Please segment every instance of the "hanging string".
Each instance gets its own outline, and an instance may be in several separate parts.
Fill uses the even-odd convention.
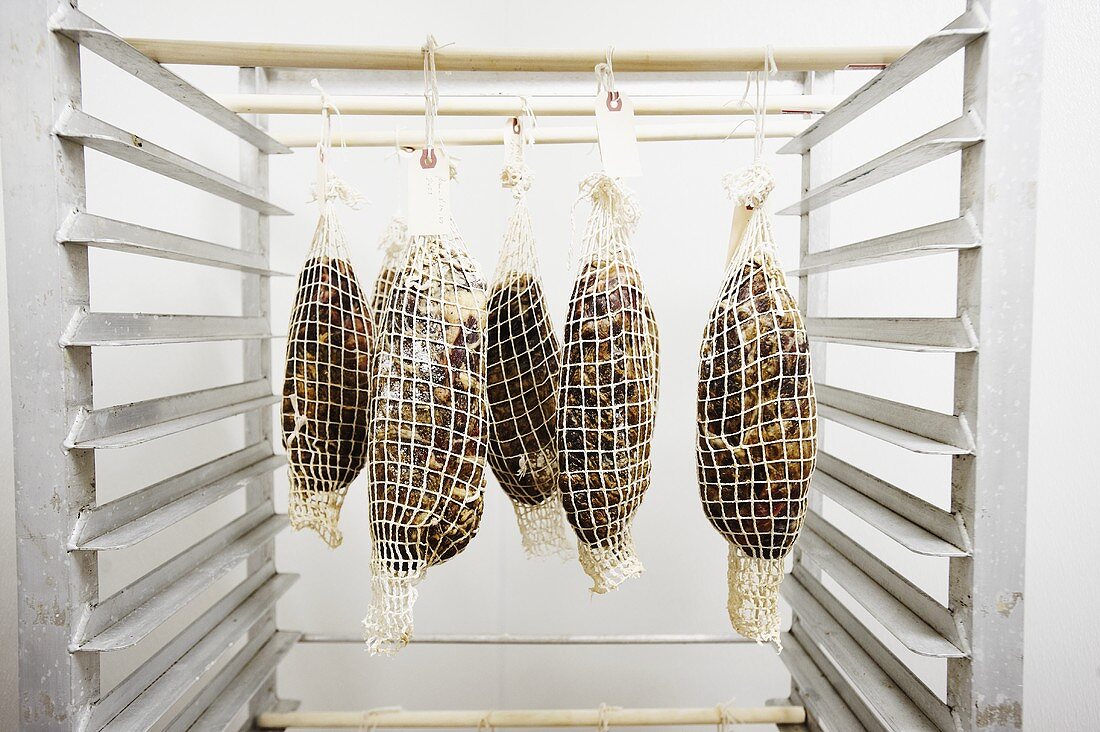
[[[617,91],[613,66],[613,58],[614,46],[608,46],[606,51],[605,62],[597,64],[594,68],[597,77],[598,93],[605,91],[609,94],[614,95]]]
[[[520,135],[519,144],[506,144],[507,158],[504,167],[501,172],[501,181],[503,186],[512,190],[513,197],[518,201],[522,200],[533,181],[533,174],[525,160],[524,150],[525,146],[534,144],[534,138],[531,129],[536,123],[529,101],[526,97],[520,97],[522,110],[519,116],[513,119],[513,131]]]
[[[767,112],[767,89],[769,77],[778,72],[772,45],[766,45],[764,51],[764,60],[762,70],[750,72],[746,77],[746,86],[739,104],[746,104],[751,85],[755,81],[755,94],[753,103],[754,145],[754,155],[752,164],[734,173],[726,174],[723,178],[723,185],[730,199],[750,209],[757,209],[762,205],[774,188],[774,176],[762,162]]]
[[[486,732],[494,732],[495,728],[491,721],[492,711],[486,711],[483,716],[479,719],[477,728],[478,732],[482,732],[483,729]]]
[[[623,707],[613,706],[609,706],[605,703],[601,703],[598,711],[597,728],[598,732],[607,732],[611,729],[610,718],[610,713],[614,711],[621,711]]]
[[[430,158],[433,154],[436,142],[436,126],[439,98],[435,54],[439,47],[433,35],[429,34],[423,48],[424,60],[425,133],[425,151]]]
[[[733,705],[735,700],[731,698],[727,703],[717,705],[715,710],[719,718],[717,726],[716,732],[731,732],[729,728],[731,726],[740,724],[740,720],[733,711]]]
[[[391,706],[389,707],[381,707],[368,709],[362,713],[359,729],[363,732],[375,732],[378,728],[378,724],[374,717],[381,714],[400,712],[404,709],[399,706]]]
[[[326,207],[337,199],[351,208],[356,209],[367,200],[362,194],[349,186],[341,179],[329,172],[329,156],[331,149],[331,112],[335,111],[339,117],[340,112],[330,97],[315,77],[310,83],[321,95],[322,132],[317,146],[318,160],[318,173],[310,201],[320,201]]]

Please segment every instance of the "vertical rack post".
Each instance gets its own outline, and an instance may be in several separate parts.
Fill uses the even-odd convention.
[[[18,112],[0,115],[0,136],[4,141],[4,196],[11,347],[19,623],[20,729],[57,730],[77,727],[82,712],[99,693],[99,660],[96,653],[69,652],[74,632],[99,594],[96,552],[66,552],[79,510],[95,501],[95,466],[91,451],[63,449],[62,444],[79,412],[92,406],[91,348],[62,348],[57,340],[75,311],[90,302],[86,248],[59,246],[56,235],[62,221],[86,202],[83,146],[55,137],[52,126],[66,106],[81,104],[81,89],[78,45],[49,31],[48,20],[63,3],[56,0],[29,0],[2,4],[0,15],[5,58],[0,79],[0,99],[20,100]]]
[[[967,7],[985,10],[993,32],[966,47],[963,109],[975,112],[985,127],[985,142],[962,151],[961,210],[972,212],[981,232],[983,247],[958,253],[958,315],[970,317],[979,336],[979,353],[956,355],[955,406],[973,432],[977,455],[952,458],[952,509],[962,519],[973,540],[973,556],[951,559],[949,605],[973,651],[969,657],[948,661],[948,702],[966,729],[983,730],[1019,729],[1023,723],[1023,608],[1033,269],[1035,248],[1042,35],[1042,2],[1038,0],[970,0]]]
[[[801,214],[800,228],[799,268],[809,253],[828,250],[831,232],[828,206]],[[811,275],[804,272],[798,278],[798,307],[804,317],[823,317],[827,314],[828,300],[828,273],[824,272]],[[831,159],[828,141],[815,146],[801,156],[801,195],[827,181],[830,174]],[[832,94],[834,87],[834,71],[812,71],[805,74],[803,94]],[[826,374],[826,343],[816,342],[810,345],[813,374],[815,381],[824,382]],[[821,496],[815,491],[811,491],[809,499],[811,507],[820,510]]]
[[[257,195],[266,199],[269,191],[269,161],[267,153],[242,140],[240,144],[240,181],[254,190]],[[243,250],[259,253],[269,262],[269,215],[240,206],[240,245]],[[261,274],[242,273],[242,315],[265,318],[270,328],[270,277]],[[260,379],[271,381],[271,343],[269,339],[243,341],[243,376],[246,381]],[[256,410],[245,415],[245,441],[247,445],[265,443],[273,446],[273,429],[270,413],[266,410]],[[274,513],[272,473],[268,472],[253,481],[246,490],[246,511],[265,505]],[[260,93],[266,90],[266,69],[244,67],[239,69],[239,89],[241,93]],[[252,699],[249,710],[251,718],[270,707],[275,701],[275,668],[262,688]],[[273,537],[248,559],[247,572],[253,573],[274,562],[275,546]],[[263,621],[257,624],[252,634],[269,632],[275,621],[275,608],[272,604]],[[262,129],[267,129],[267,115],[252,115],[249,120]]]

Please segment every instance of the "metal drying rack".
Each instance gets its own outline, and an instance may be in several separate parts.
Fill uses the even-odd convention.
[[[781,658],[793,678],[790,698],[760,709],[544,710],[354,713],[303,712],[274,694],[278,663],[296,643],[358,640],[277,628],[275,606],[297,577],[275,571],[274,536],[288,525],[272,502],[272,472],[284,464],[272,432],[270,277],[267,217],[288,213],[268,200],[268,157],[316,140],[269,136],[263,118],[238,113],[300,113],[320,106],[305,84],[316,74],[336,93],[369,84],[380,96],[341,98],[345,114],[419,114],[423,103],[409,93],[421,63],[421,49],[306,46],[120,38],[67,2],[30,0],[3,5],[7,61],[1,96],[21,100],[18,111],[1,116],[10,303],[22,303],[11,333],[17,498],[21,712],[27,730],[283,728],[309,726],[551,726],[763,722],[822,730],[918,730],[1005,729],[1020,726],[1022,697],[1022,598],[1032,276],[1035,229],[1041,3],[1036,0],[971,0],[963,16],[913,47],[775,48],[780,69],[770,112],[797,112],[770,129],[791,138],[779,152],[802,156],[802,198],[779,213],[800,216],[799,303],[807,318],[819,380],[825,376],[825,343],[954,355],[954,409],[946,414],[818,383],[821,418],[913,452],[943,456],[951,465],[951,509],[941,509],[826,452],[821,454],[810,515],[782,592],[794,611]],[[440,114],[503,115],[519,113],[518,93],[530,94],[540,114],[582,114],[598,51],[495,50],[440,48],[436,61],[460,95],[442,99]],[[238,180],[81,112],[80,46],[98,55],[242,139]],[[241,247],[234,248],[96,215],[85,207],[84,148],[107,154],[239,204]],[[239,317],[95,312],[89,309],[88,248],[101,248],[239,271],[243,308]],[[94,409],[90,361],[98,348],[218,340],[243,342],[242,383]],[[831,135],[960,49],[966,55],[962,116],[836,178],[825,178]],[[961,201],[958,218],[830,249],[827,204],[961,150]],[[830,271],[938,252],[951,252],[958,260],[957,311],[949,318],[839,318],[826,315]],[[638,115],[735,115],[745,112],[718,101],[716,80],[760,68],[762,47],[671,51],[615,51],[616,70],[638,73]],[[243,414],[245,448],[98,506],[94,455]],[[135,545],[225,496],[244,491],[246,511],[115,594],[99,593],[99,555]],[[824,500],[838,504],[915,554],[945,558],[950,567],[948,602],[942,605],[824,516]],[[246,566],[244,578],[112,689],[100,688],[100,658],[139,643],[231,569]],[[738,643],[727,636],[467,636],[422,636],[413,642],[524,644]],[[240,94],[214,99],[162,65],[176,63],[239,66]],[[947,659],[947,698],[939,698],[889,646],[895,642],[917,655]],[[885,68],[843,101],[831,95],[835,69]],[[723,139],[733,123],[664,127],[651,139]],[[542,132],[544,142],[594,139],[588,128]],[[447,144],[500,142],[500,133],[458,132]],[[859,618],[824,578],[846,589],[880,628]],[[353,144],[393,144],[393,138],[356,132]]]

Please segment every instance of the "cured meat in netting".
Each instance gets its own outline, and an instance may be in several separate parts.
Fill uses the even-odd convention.
[[[457,231],[449,235],[415,236],[389,295],[377,338],[376,381],[372,411],[369,507],[372,544],[372,601],[365,623],[368,648],[372,653],[393,654],[406,645],[413,628],[412,608],[417,595],[415,585],[429,567],[443,563],[461,552],[476,534],[483,510],[487,424],[485,360],[486,297],[484,284]]]
[[[736,632],[758,641],[777,641],[779,636],[778,591],[784,569],[784,557],[790,552],[803,523],[809,482],[816,458],[816,407],[808,341],[804,324],[778,261],[769,216],[763,205],[772,186],[770,173],[758,163],[727,182],[737,205],[753,208],[748,227],[727,267],[723,287],[712,310],[702,341],[698,394],[698,475],[705,516],[729,542],[729,616]]]
[[[294,529],[310,528],[335,549],[343,539],[338,526],[340,511],[348,486],[364,467],[367,451],[367,415],[369,405],[373,326],[372,316],[349,259],[341,228],[332,209],[335,198],[346,197],[346,190],[334,179],[330,180],[322,206],[322,212],[306,260],[299,275],[295,302],[289,325],[282,404],[283,445],[287,454],[290,491],[288,513]]]
[[[546,304],[529,211],[524,196],[530,184],[530,173],[520,160],[505,168],[505,184],[512,187],[516,200],[488,298],[488,394],[490,413],[489,463],[515,510],[523,545],[529,556],[566,555],[571,551],[566,536],[558,483],[557,424],[557,397],[560,348]]]
[[[580,267],[569,304],[563,348],[559,413],[560,485],[567,518],[579,540],[579,558],[597,593],[605,593],[645,571],[634,547],[631,528],[634,516],[651,481],[650,447],[658,397],[658,331],[629,239],[640,215],[633,197],[615,179],[601,173],[589,176],[581,185],[581,195],[593,204],[583,240]]]

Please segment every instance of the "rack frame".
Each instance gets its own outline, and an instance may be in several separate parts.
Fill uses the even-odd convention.
[[[266,713],[286,714],[297,704],[275,697],[277,663],[296,642],[345,642],[276,628],[275,603],[296,579],[275,570],[274,536],[286,522],[274,512],[271,472],[283,464],[275,452],[271,421],[270,276],[268,217],[284,212],[268,202],[268,155],[287,150],[267,134],[264,117],[236,115],[63,0],[5,3],[0,16],[9,35],[0,97],[23,100],[26,113],[1,115],[9,302],[15,305],[11,328],[19,594],[21,724],[29,730],[93,730],[152,723],[168,701],[193,698],[169,729],[249,729]],[[785,594],[795,613],[782,658],[792,675],[791,708],[803,708],[809,729],[1017,730],[1022,724],[1023,576],[1032,292],[1036,224],[1042,3],[1037,0],[970,0],[961,18],[913,49],[878,49],[893,64],[794,138],[783,151],[802,155],[802,199],[791,208],[800,218],[799,304],[810,320],[816,374],[823,387],[823,417],[912,450],[944,455],[952,464],[951,510],[938,509],[825,453],[804,541],[796,551]],[[80,44],[243,138],[236,182],[81,113]],[[89,311],[88,248],[96,246],[241,271],[242,319],[132,319]],[[84,147],[93,147],[241,203],[241,250],[91,215],[86,211]],[[92,348],[217,339],[242,340],[243,384],[103,410],[92,410]],[[942,134],[931,133],[837,179],[828,178],[830,134],[960,48],[965,54],[963,116]],[[827,204],[855,190],[850,181],[883,180],[955,150],[962,152],[959,219],[830,249]],[[958,256],[957,313],[941,322],[828,318],[828,278],[831,270],[947,250]],[[246,449],[97,507],[94,452],[157,437],[235,414],[245,414]],[[954,410],[946,415],[829,387],[824,351],[828,342],[955,354]],[[99,596],[98,553],[138,543],[179,519],[238,489],[246,496],[246,513],[110,598]],[[111,691],[100,689],[100,655],[130,644],[190,597],[189,591],[240,561],[249,576]],[[845,507],[915,553],[946,557],[950,567],[949,601],[942,607],[826,520],[822,497]],[[533,87],[547,91],[558,78],[575,96],[587,55],[549,54],[527,62],[513,52],[492,56],[455,52],[461,91],[503,80],[514,89],[516,63],[554,67]],[[867,588],[865,608],[913,652],[947,658],[947,699],[939,700],[822,579],[845,577]],[[671,71],[649,90],[665,94],[683,79],[706,81],[695,90],[715,91],[715,68],[750,68],[760,49],[732,49],[716,61],[677,52],[640,63],[638,71]],[[217,62],[238,65],[241,96],[303,91],[302,70],[260,68],[247,44],[220,44]],[[729,643],[732,639],[688,636],[642,638],[461,636],[426,639],[434,643]],[[842,55],[833,50],[826,61],[804,60],[805,73],[782,75],[779,91],[829,96]],[[223,665],[223,669],[196,687],[193,671]],[[394,73],[384,91],[407,87],[412,76]],[[118,427],[87,433],[90,414]],[[361,70],[339,77],[352,87],[366,78]],[[395,68],[408,68],[410,52],[404,49]],[[266,48],[287,58],[303,50]]]

